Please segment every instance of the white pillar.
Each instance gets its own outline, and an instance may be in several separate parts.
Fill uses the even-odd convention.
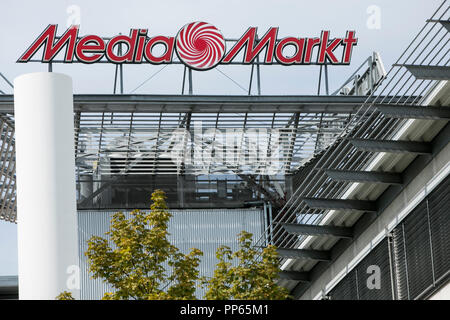
[[[75,298],[79,298],[78,246],[76,206],[73,99],[72,81],[69,76],[56,73],[32,73],[17,77],[14,81],[14,93],[16,160],[18,231],[18,255],[19,299],[53,299],[63,291],[70,291]]]

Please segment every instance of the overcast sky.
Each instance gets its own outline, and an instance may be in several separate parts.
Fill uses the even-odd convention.
[[[348,66],[330,67],[330,92],[338,88],[365,59],[375,51],[380,53],[387,71],[442,1],[438,0],[379,0],[375,1],[353,0],[302,1],[298,0],[241,0],[139,1],[135,0],[119,1],[51,1],[45,0],[33,1],[1,0],[0,5],[0,71],[12,81],[15,77],[24,73],[48,70],[46,65],[36,63],[18,64],[14,63],[48,24],[59,24],[59,33],[66,29],[67,22],[81,20],[80,35],[95,34],[101,36],[113,36],[119,33],[128,34],[130,28],[148,28],[150,36],[158,35],[175,36],[181,27],[192,21],[204,21],[215,25],[226,38],[238,38],[251,26],[257,27],[260,36],[273,26],[279,27],[279,38],[288,36],[299,37],[319,37],[322,30],[331,30],[331,37],[344,37],[347,30],[356,30],[358,44],[353,51],[352,63]],[[262,94],[278,95],[315,94],[317,90],[318,66],[298,66],[284,67],[271,65],[261,67],[261,78]],[[109,64],[95,65],[54,65],[54,71],[68,74],[73,77],[75,93],[112,93],[114,78],[114,66]],[[193,72],[194,94],[246,94],[244,90],[213,68],[206,72]],[[180,94],[183,68],[179,65],[169,65],[134,92],[145,94]],[[0,275],[17,275],[17,258],[16,225],[0,221]],[[124,67],[124,93],[130,93],[162,67],[143,64]],[[219,66],[219,69],[243,87],[247,87],[250,75],[250,66]],[[11,93],[11,88],[0,78],[0,90]]]

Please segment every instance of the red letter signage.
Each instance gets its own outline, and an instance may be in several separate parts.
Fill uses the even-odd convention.
[[[42,47],[42,55],[41,62],[61,62],[68,63],[79,62],[88,64],[106,60],[114,64],[133,63],[169,64],[174,63],[183,63],[189,68],[202,71],[211,69],[220,64],[252,64],[260,54],[264,52],[264,57],[259,63],[266,64],[296,65],[309,64],[317,64],[346,65],[350,63],[353,47],[357,45],[358,40],[355,36],[355,31],[347,31],[345,38],[332,38],[330,31],[322,31],[321,37],[298,37],[292,36],[277,40],[278,28],[274,27],[269,28],[262,38],[258,39],[256,27],[250,27],[234,44],[227,52],[226,44],[231,41],[225,39],[219,29],[207,22],[193,22],[184,26],[178,33],[176,37],[158,35],[150,37],[147,29],[131,29],[129,36],[123,35],[116,35],[108,40],[96,35],[88,35],[79,37],[79,26],[73,26],[68,29],[60,37],[56,35],[58,25],[49,25],[16,62],[28,62]],[[155,54],[154,48],[160,45],[164,47],[163,53]],[[287,47],[293,47],[295,53],[286,55]],[[65,53],[61,58],[55,59],[64,47]],[[237,61],[237,55],[242,55],[242,61]]]

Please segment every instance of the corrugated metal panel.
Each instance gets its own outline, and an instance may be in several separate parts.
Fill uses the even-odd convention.
[[[432,288],[438,288],[440,283],[444,283],[449,279],[450,263],[450,242],[447,237],[450,232],[450,180],[448,176],[444,181],[431,192],[405,219],[401,224],[394,229],[395,267],[399,299],[422,299]]]
[[[105,283],[100,279],[91,279],[88,269],[87,259],[84,254],[87,249],[87,241],[90,237],[95,235],[102,236],[109,230],[109,223],[112,213],[113,212],[102,212],[82,211],[78,213],[78,230],[79,252],[80,274],[80,285],[81,289],[80,296],[81,299],[101,299],[103,293],[113,291],[112,287]],[[109,240],[111,238],[105,237]]]
[[[426,201],[425,201],[418,205],[404,221],[404,239],[406,246],[406,257],[410,298],[412,299],[417,296],[426,289],[429,285],[433,283],[433,269],[431,257],[430,236],[429,231]]]
[[[214,253],[219,245],[228,245],[235,251],[238,247],[236,236],[240,231],[245,230],[254,234],[254,239],[261,237],[263,228],[263,209],[218,209],[198,210],[194,209],[186,210],[170,210],[173,215],[169,224],[170,241],[183,252],[188,252],[190,248],[195,247],[203,251],[204,255],[201,260],[200,268],[200,275],[211,276],[217,261]],[[81,299],[100,299],[104,293],[113,289],[98,279],[91,279],[88,272],[88,266],[84,253],[87,249],[86,241],[93,235],[103,236],[109,229],[110,219],[115,211],[78,211],[79,243],[81,275]],[[197,297],[202,297],[204,292],[199,289],[196,293]]]

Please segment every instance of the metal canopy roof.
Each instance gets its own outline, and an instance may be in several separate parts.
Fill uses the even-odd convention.
[[[170,156],[175,144],[173,137],[174,130],[186,130],[192,137],[191,146],[187,145],[184,154],[197,148],[207,149],[213,144],[217,149],[217,134],[205,134],[208,130],[233,131],[239,144],[237,150],[243,155],[249,154],[251,146],[241,137],[252,130],[262,131],[267,140],[278,139],[283,153],[279,155],[280,163],[277,168],[277,173],[284,175],[294,171],[333,142],[346,126],[350,118],[367,98],[363,96],[182,96],[128,95],[74,95],[76,157],[77,175],[107,175],[180,174],[209,175],[220,174],[251,175],[255,176],[269,174],[267,165],[257,161],[256,166],[252,165],[217,161],[181,163]],[[0,95],[0,105],[2,124],[1,155],[1,187],[0,218],[14,222],[16,218],[13,95]],[[195,130],[196,123],[201,123],[204,140],[194,141],[198,134]],[[405,103],[411,97],[397,97],[396,100]],[[160,110],[189,110],[193,111],[181,112],[163,112]],[[233,112],[237,110],[242,111],[258,110],[260,112]],[[385,100],[393,100],[393,96],[386,96]],[[367,115],[371,114],[374,110],[368,110]],[[109,112],[105,110],[119,110],[116,112]],[[273,112],[262,112],[262,110],[272,110]],[[175,153],[175,158],[181,154]]]
[[[113,155],[118,166],[114,170],[124,173],[180,173],[180,168],[162,156],[174,146],[170,140],[174,130],[186,128],[194,138],[194,123],[202,123],[203,131],[213,129],[234,131],[253,129],[265,129],[269,138],[273,131],[278,131],[285,153],[284,157],[283,171],[288,172],[332,141],[334,136],[342,130],[351,115],[366,98],[355,96],[244,96],[130,95],[74,95],[77,159],[83,171],[93,170],[104,156]],[[13,124],[13,95],[0,95],[0,109]],[[220,170],[201,167],[200,171],[211,173],[217,172],[222,173],[228,172],[230,168],[223,166]],[[138,159],[144,160],[139,164],[135,163],[133,168],[124,166],[120,162]],[[203,141],[206,145],[212,141]],[[143,168],[150,164],[150,168]]]
[[[250,165],[252,147],[245,139],[246,135],[256,131],[272,144],[278,141],[281,151],[276,173],[283,175],[292,172],[313,155],[330,144],[346,125],[351,116],[367,97],[363,96],[199,96],[177,95],[74,95],[75,134],[77,175],[166,174],[209,174],[261,175],[270,174],[267,168],[272,163],[257,159]],[[2,132],[1,191],[0,218],[15,222],[15,195],[14,108],[13,95],[0,95],[0,113],[2,121]],[[194,161],[183,163],[174,158],[184,156],[195,149],[220,148],[219,137],[221,133],[232,132],[236,141],[235,155],[247,161],[242,163],[238,161]],[[173,154],[177,142],[172,133],[182,130],[190,134],[191,140],[180,153]],[[196,130],[201,122],[201,132]],[[196,140],[200,134],[204,138]]]

